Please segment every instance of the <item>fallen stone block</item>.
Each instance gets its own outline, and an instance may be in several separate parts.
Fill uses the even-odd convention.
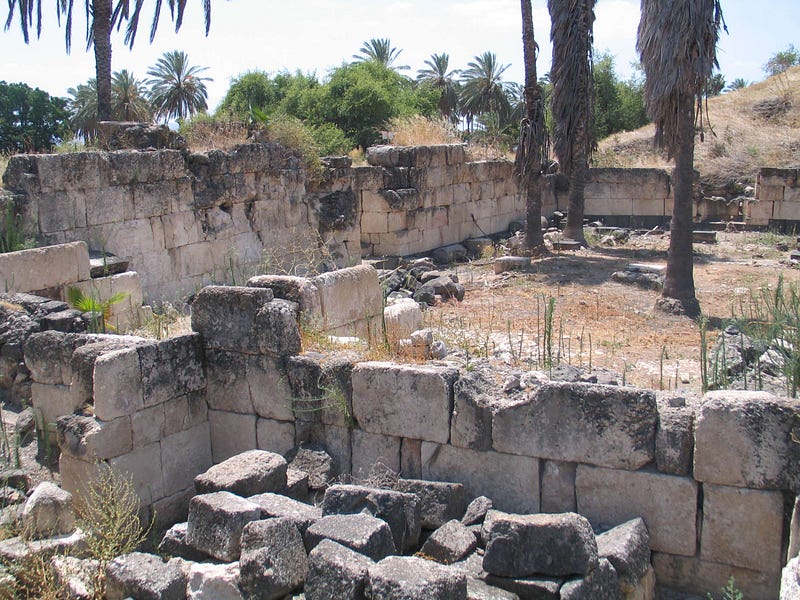
[[[189,567],[186,594],[187,600],[242,600],[242,595],[239,589],[239,562],[218,564],[202,563],[192,563]]]
[[[800,557],[795,557],[789,561],[782,571],[780,591],[780,600],[797,600],[800,596]]]
[[[527,577],[539,575],[558,576],[585,575],[597,566],[597,547],[594,533],[588,520],[577,513],[523,515],[504,514],[499,513],[487,525],[488,540],[482,566],[488,573],[505,577]]]
[[[239,559],[241,534],[246,523],[261,519],[261,510],[259,506],[227,491],[194,496],[190,501],[188,518],[187,541],[194,548],[224,562],[230,562]]]
[[[489,584],[479,579],[467,577],[467,600],[518,600],[521,598],[517,594]]]
[[[50,560],[55,584],[58,589],[64,591],[70,600],[93,600],[96,596],[96,584],[100,570],[100,561],[92,559],[84,559],[68,556],[55,556]]]
[[[466,577],[462,574],[449,570],[445,567],[418,557],[390,556],[369,568],[369,583],[372,597],[387,600],[408,600],[414,598],[424,598],[428,600],[467,600],[467,588]]]
[[[488,511],[492,509],[493,503],[491,499],[485,496],[479,496],[470,502],[461,520],[462,524],[467,526],[474,525],[478,525],[482,524]]]
[[[600,558],[597,566],[583,578],[575,578],[565,581],[560,590],[560,599],[565,600],[617,600],[621,599],[619,583],[616,572],[608,559]]]
[[[283,495],[271,493],[266,493],[248,497],[247,500],[261,507],[261,518],[284,518],[296,526],[301,534],[305,534],[308,527],[323,517],[322,510],[318,507],[303,503]]]
[[[379,560],[396,552],[391,531],[385,521],[366,514],[354,514],[350,515],[335,515],[325,516],[307,529],[304,539],[306,548],[310,551],[324,539],[329,539],[349,548],[374,560]]]
[[[456,520],[450,520],[437,529],[430,535],[421,548],[421,553],[424,557],[432,559],[439,563],[450,564],[462,560],[477,548],[477,540],[474,534],[465,526]]]
[[[620,589],[623,595],[633,593],[639,584],[651,570],[649,536],[646,525],[640,517],[617,526],[597,536],[598,555],[610,561],[618,576]]]
[[[190,561],[200,562],[207,559],[208,555],[198,550],[189,544],[187,539],[188,527],[188,522],[182,522],[174,525],[167,530],[158,546],[158,551],[162,556],[177,557]]]
[[[535,577],[523,578],[516,578],[504,577],[488,574],[485,578],[486,583],[501,589],[509,593],[513,593],[515,598],[543,600],[559,600],[560,596],[559,592],[564,580],[559,578]]]
[[[44,481],[35,488],[26,502],[20,513],[20,520],[24,534],[28,538],[36,539],[71,534],[75,529],[75,518],[72,503],[72,494],[51,482]]]
[[[307,600],[337,600],[345,598],[355,600],[367,600],[368,568],[375,563],[367,557],[331,540],[325,540],[321,541],[308,555],[309,569],[305,584],[304,590]]]
[[[288,520],[278,518],[251,522],[244,527],[241,540],[241,558],[239,563],[240,577],[239,585],[246,598],[254,600],[270,600],[280,598],[303,585],[308,571],[308,561],[302,538],[296,527]]]
[[[206,472],[196,476],[194,481],[197,492],[201,494],[220,491],[227,491],[245,497],[267,492],[276,492],[283,491],[286,486],[286,480],[287,462],[281,455],[261,450],[250,450],[237,455],[209,468]]]
[[[506,256],[494,258],[493,267],[494,273],[499,274],[511,271],[523,271],[529,269],[531,265],[531,261],[530,257]]]
[[[175,559],[165,563],[160,557],[149,554],[135,552],[114,558],[105,567],[106,585],[106,599],[111,600],[121,600],[131,597],[141,600],[184,600],[186,596],[186,575]]]
[[[39,540],[29,540],[19,537],[15,537],[0,541],[0,563],[11,564],[21,561],[30,556],[51,556],[57,554],[74,556],[85,559],[87,552],[86,534],[77,528],[73,533]]]
[[[412,479],[398,479],[394,489],[401,492],[414,494],[418,497],[420,506],[421,526],[427,529],[436,529],[452,519],[460,519],[464,516],[465,508],[465,494],[463,485],[458,483],[435,482]]]
[[[302,444],[287,454],[290,467],[306,473],[308,477],[308,487],[312,490],[324,490],[335,478],[337,474],[333,459],[327,452],[324,447],[318,444]]]
[[[423,315],[418,303],[410,299],[406,299],[387,306],[384,310],[384,320],[386,331],[386,336],[390,343],[395,344],[400,340],[408,338],[413,332],[422,329],[424,322]]]
[[[288,497],[304,503],[308,501],[309,497],[309,484],[308,486],[309,475],[301,470],[289,467],[287,470],[287,484],[284,494]]]

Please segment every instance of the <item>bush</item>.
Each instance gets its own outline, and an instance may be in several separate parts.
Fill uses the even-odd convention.
[[[390,120],[388,128],[393,135],[391,143],[402,146],[447,144],[458,143],[460,139],[456,130],[451,122],[443,118],[430,118],[420,115],[397,117]]]

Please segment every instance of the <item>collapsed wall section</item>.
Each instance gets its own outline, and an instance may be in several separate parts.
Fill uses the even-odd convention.
[[[800,169],[762,168],[759,172],[756,184],[756,201],[748,204],[748,221],[759,226],[777,225],[785,227],[790,225],[795,226],[800,219]]]

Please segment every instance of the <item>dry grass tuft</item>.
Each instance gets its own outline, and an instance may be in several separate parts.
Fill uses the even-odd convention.
[[[186,139],[192,152],[207,152],[214,149],[223,150],[229,150],[238,145],[247,143],[248,129],[245,123],[238,121],[218,119],[207,116],[198,115],[181,128],[181,133]]]
[[[394,133],[391,144],[400,146],[433,145],[458,143],[460,140],[457,131],[453,125],[444,119],[431,119],[418,115],[393,118],[388,125],[388,129]]]

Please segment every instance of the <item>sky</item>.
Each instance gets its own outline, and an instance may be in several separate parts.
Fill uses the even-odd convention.
[[[212,0],[212,21],[209,36],[204,35],[201,2],[189,1],[183,26],[177,34],[164,13],[153,45],[148,39],[151,14],[145,8],[135,46],[131,52],[123,44],[121,32],[112,39],[112,70],[129,69],[140,80],[164,52],[179,49],[188,53],[191,64],[207,67],[209,107],[215,109],[235,77],[250,70],[314,72],[321,78],[343,62],[349,62],[364,42],[372,38],[390,38],[393,46],[402,51],[396,64],[412,67],[404,73],[414,76],[433,53],[449,53],[451,69],[464,68],[475,56],[487,51],[495,52],[500,63],[510,65],[504,75],[505,80],[523,82],[520,4],[517,0]],[[85,51],[85,19],[82,2],[77,2],[71,55],[65,53],[64,32],[58,26],[53,8],[45,13],[41,38],[32,37],[27,47],[16,22],[6,31],[0,31],[0,80],[25,83],[63,97],[69,89],[94,76],[94,54]],[[793,44],[800,49],[800,0],[766,0],[757,3],[743,0],[721,0],[728,33],[722,33],[718,51],[720,70],[729,82],[739,77],[751,82],[764,79],[763,65],[772,54]],[[635,44],[640,8],[637,0],[597,0],[594,34],[596,50],[614,55],[617,72],[625,78],[633,74],[632,65],[638,60]],[[533,0],[535,37],[541,48],[537,69],[540,75],[550,70],[549,18],[544,0]],[[9,12],[3,2],[0,18],[4,24]],[[43,0],[46,9],[56,3]]]

